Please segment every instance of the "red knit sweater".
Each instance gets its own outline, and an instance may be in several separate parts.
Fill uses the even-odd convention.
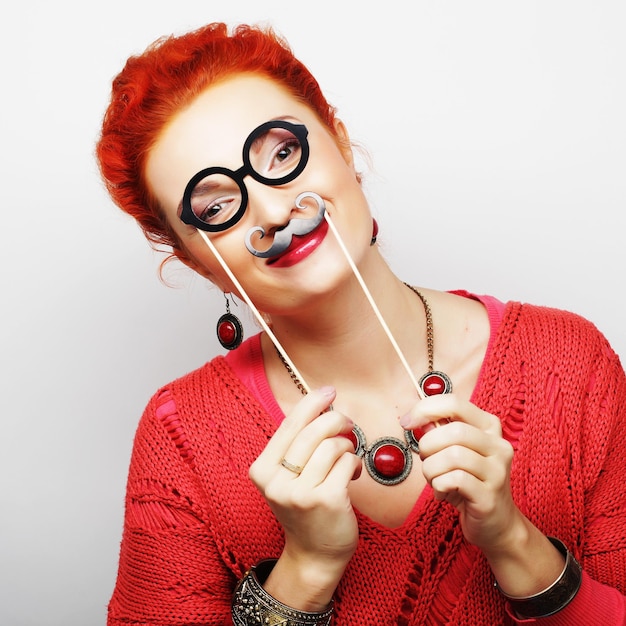
[[[276,421],[221,356],[201,368],[166,386],[151,399],[137,429],[128,479],[125,522],[117,582],[109,607],[108,626],[190,626],[230,624],[230,603],[235,584],[249,566],[262,559],[279,556],[283,543],[281,528],[248,477],[248,469],[277,427]],[[529,622],[550,626],[625,624],[626,548],[626,376],[617,356],[592,324],[570,313],[509,302],[487,355],[471,401],[501,418],[505,436],[515,448],[511,479],[513,495],[520,509],[545,533],[562,539],[585,567],[581,591],[567,608],[551,617]],[[435,500],[427,487],[401,528],[388,529],[357,512],[360,531],[359,545],[336,591],[334,626],[401,625],[451,625],[484,626],[515,623],[494,586],[492,574],[480,551],[464,541],[455,508]]]

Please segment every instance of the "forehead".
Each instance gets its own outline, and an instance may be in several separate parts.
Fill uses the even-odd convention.
[[[295,118],[308,126],[319,122],[311,109],[292,96],[285,88],[268,78],[252,75],[237,75],[211,86],[194,99],[189,106],[175,115],[163,130],[150,152],[146,164],[146,176],[148,184],[164,206],[179,202],[186,184],[195,173],[204,168],[216,165],[236,169],[242,165],[242,148],[247,137],[257,126],[271,119],[289,117]]]

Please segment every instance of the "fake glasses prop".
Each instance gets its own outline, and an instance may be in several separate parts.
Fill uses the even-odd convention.
[[[243,179],[248,176],[265,185],[274,186],[283,185],[293,180],[303,171],[309,158],[308,131],[304,125],[281,120],[274,120],[262,124],[252,131],[245,141],[242,152],[243,166],[235,171],[217,166],[204,169],[195,174],[187,184],[183,197],[181,219],[187,224],[208,232],[219,232],[230,228],[239,222],[245,213],[248,202],[248,193]]]

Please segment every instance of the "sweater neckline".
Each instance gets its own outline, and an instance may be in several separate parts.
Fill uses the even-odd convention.
[[[271,390],[264,365],[261,344],[261,333],[259,332],[243,342],[241,346],[225,355],[225,359],[237,376],[253,394],[278,426],[285,417]],[[490,325],[490,336],[480,372],[470,399],[472,402],[481,386],[486,363],[493,350],[494,341],[503,316],[505,304],[493,296],[487,295],[477,295],[464,290],[455,290],[450,293],[477,300],[485,306]]]

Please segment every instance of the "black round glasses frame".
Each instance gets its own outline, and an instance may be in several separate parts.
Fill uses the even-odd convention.
[[[248,193],[244,183],[244,177],[249,176],[260,183],[270,186],[277,186],[285,184],[295,179],[303,170],[308,162],[309,154],[309,147],[307,139],[308,129],[302,124],[296,124],[283,120],[273,120],[260,125],[252,131],[245,141],[242,152],[243,163],[242,167],[235,171],[219,166],[206,168],[196,173],[188,182],[183,195],[182,205],[181,220],[187,224],[208,232],[220,232],[232,227],[243,217],[248,203]],[[250,148],[258,137],[273,128],[282,128],[291,132],[299,141],[301,152],[301,157],[297,166],[285,176],[275,179],[265,177],[255,171],[250,161]],[[209,224],[197,217],[192,208],[191,199],[195,186],[202,180],[211,174],[220,174],[231,178],[239,187],[241,194],[241,205],[235,214],[222,224]]]

